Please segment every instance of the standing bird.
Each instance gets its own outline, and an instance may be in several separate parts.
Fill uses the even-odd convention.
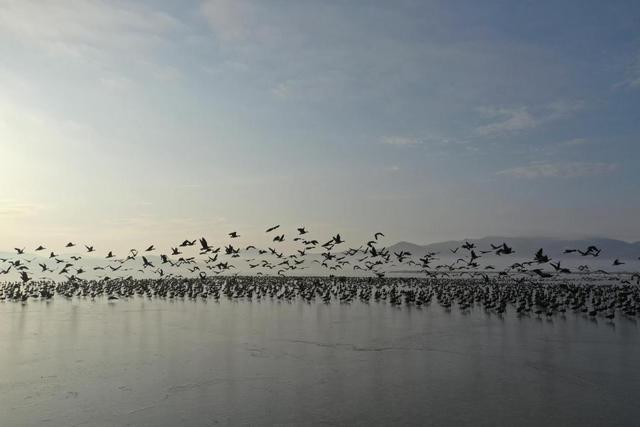
[[[552,277],[552,274],[545,272],[540,269],[533,269],[535,270],[531,270],[539,276],[543,278],[548,278]]]
[[[543,249],[541,248],[536,252],[535,257],[535,261],[540,264],[542,264],[550,261],[551,260],[548,256],[543,253]]]

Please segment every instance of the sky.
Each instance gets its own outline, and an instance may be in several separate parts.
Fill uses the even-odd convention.
[[[201,236],[221,243],[228,232],[237,230],[248,243],[270,242],[263,229],[279,223],[287,234],[304,225],[321,238],[340,232],[349,241],[366,241],[375,231],[383,231],[390,243],[403,240],[420,243],[494,235],[578,237],[599,236],[640,241],[640,2],[634,1],[348,1],[214,0],[192,1],[0,0],[0,248],[62,244],[71,240],[117,249],[155,243],[158,247]]]

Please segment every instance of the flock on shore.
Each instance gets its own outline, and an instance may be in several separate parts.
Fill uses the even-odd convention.
[[[111,300],[133,297],[186,298],[203,300],[220,298],[258,300],[267,298],[288,301],[297,299],[309,302],[385,302],[392,305],[424,307],[434,302],[447,309],[455,306],[464,312],[480,307],[500,315],[510,306],[520,315],[548,316],[573,312],[594,318],[603,317],[612,320],[617,316],[640,317],[640,274],[626,271],[619,273],[615,271],[631,261],[611,260],[611,269],[591,269],[585,261],[573,271],[551,258],[542,247],[524,261],[509,263],[502,269],[480,261],[486,255],[505,257],[513,256],[516,251],[505,242],[496,242],[484,249],[468,241],[449,250],[456,261],[440,262],[439,253],[412,254],[406,251],[393,252],[381,244],[382,232],[375,233],[370,241],[357,247],[349,247],[339,233],[322,243],[308,236],[309,232],[305,227],[298,227],[290,245],[287,236],[278,232],[279,224],[265,229],[274,242],[266,248],[233,245],[240,236],[238,232],[228,233],[230,243],[219,246],[210,245],[206,238],[186,239],[163,253],[151,244],[142,249],[130,249],[124,256],[117,256],[114,250],[106,250],[100,257],[94,245],[68,242],[60,253],[41,244],[31,250],[16,246],[14,256],[0,258],[0,275],[6,278],[0,285],[0,301],[50,300],[55,296],[89,298],[105,297]],[[595,246],[583,248],[566,248],[564,252],[587,259],[601,257],[602,249]],[[311,276],[304,273],[313,263],[327,273],[321,276]],[[392,271],[411,271],[414,277],[388,277]],[[293,248],[293,253],[286,253],[284,247]],[[245,271],[253,274],[240,275],[237,271]],[[358,272],[359,277],[345,277]]]

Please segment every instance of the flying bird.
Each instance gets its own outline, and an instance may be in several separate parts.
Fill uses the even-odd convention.
[[[143,264],[143,268],[151,267],[154,268],[154,265],[144,256],[142,256]]]
[[[207,241],[203,236],[199,241],[201,245],[201,254],[204,254],[212,250]]]

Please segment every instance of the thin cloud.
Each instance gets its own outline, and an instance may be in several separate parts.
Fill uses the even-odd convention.
[[[251,42],[265,43],[270,44],[277,40],[281,41],[287,38],[283,35],[288,31],[289,22],[269,13],[269,9],[263,2],[228,0],[206,0],[201,5],[201,13],[218,40],[223,43],[236,44]]]
[[[291,82],[281,82],[276,85],[271,91],[271,92],[275,97],[284,99],[291,97],[294,91],[293,86]]]
[[[583,101],[577,100],[570,101],[566,100],[557,100],[545,106],[541,117],[542,121],[546,122],[570,117],[584,109],[586,105]]]
[[[394,136],[389,137],[382,138],[382,143],[388,145],[404,147],[409,146],[414,146],[422,144],[422,141],[416,138],[410,137]]]
[[[541,107],[536,108],[525,106],[511,107],[513,108],[482,107],[477,110],[485,119],[487,123],[476,127],[473,133],[477,136],[482,137],[498,136],[506,134],[511,134],[535,128],[547,123],[563,119],[570,117],[584,108],[584,103],[580,101],[574,101],[558,100]]]
[[[9,218],[17,218],[34,215],[44,210],[44,206],[37,204],[18,201],[12,200],[0,200],[0,217]]]
[[[516,108],[484,108],[480,110],[483,115],[494,120],[489,123],[480,126],[476,128],[474,133],[479,136],[492,136],[507,133],[516,132],[535,127],[539,124],[539,120],[530,113],[526,107],[520,107]]]
[[[617,83],[612,87],[616,88],[621,88],[619,87],[634,89],[640,89],[640,52],[638,52],[633,59],[626,72],[627,78]]]
[[[575,138],[573,139],[572,139],[560,142],[559,145],[562,146],[569,147],[582,146],[590,143],[590,140],[589,140],[585,138]]]
[[[240,2],[225,0],[209,0],[202,3],[201,10],[203,15],[211,28],[219,39],[225,41],[243,41],[250,37],[251,31],[247,16],[250,10],[248,2]]]
[[[157,233],[162,235],[199,232],[210,229],[223,226],[228,221],[223,217],[196,218],[194,217],[183,217],[161,218],[154,214],[139,213],[135,215],[107,220],[102,223],[102,228],[114,235],[121,235],[123,236],[141,234],[150,234]]]
[[[506,169],[498,172],[496,174],[517,178],[529,179],[558,177],[565,178],[574,178],[608,174],[615,172],[618,168],[617,164],[600,162],[593,163],[579,162],[557,163],[541,163],[543,162]]]
[[[109,50],[127,51],[137,47],[146,46],[156,43],[169,33],[181,26],[178,20],[166,13],[126,2],[108,2],[97,0],[65,0],[53,2],[45,2],[29,0],[4,1],[0,6],[0,32],[13,37],[23,43],[34,44],[51,53],[82,56],[88,53],[96,54]]]

